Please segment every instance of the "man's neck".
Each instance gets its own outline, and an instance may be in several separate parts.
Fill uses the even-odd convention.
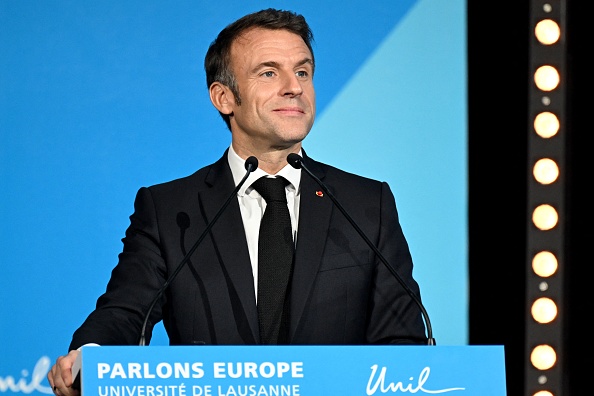
[[[232,146],[235,152],[244,160],[251,156],[255,156],[258,160],[258,167],[267,173],[272,175],[278,173],[281,169],[287,165],[287,156],[291,153],[299,153],[301,149],[301,143],[298,143],[288,148],[279,149],[257,150],[253,148],[247,148],[234,143],[233,141]]]

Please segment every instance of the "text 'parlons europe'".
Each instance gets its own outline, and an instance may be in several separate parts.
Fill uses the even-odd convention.
[[[130,363],[97,363],[98,379],[146,379],[157,378],[161,379],[176,378],[186,379],[193,378],[203,378],[208,375],[207,370],[203,362],[162,362],[154,364],[128,362]],[[233,378],[303,378],[303,362],[214,362],[211,367],[212,378],[218,379]]]

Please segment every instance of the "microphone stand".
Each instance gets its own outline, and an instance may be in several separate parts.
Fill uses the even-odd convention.
[[[297,169],[301,168],[311,177],[315,180],[317,184],[321,187],[325,194],[327,194],[335,205],[355,229],[359,235],[363,238],[366,243],[375,253],[389,271],[396,279],[406,291],[420,309],[424,319],[427,329],[428,345],[436,345],[435,341],[429,316],[424,306],[416,295],[408,286],[375,245],[370,240],[341,205],[323,182],[308,169],[303,163],[303,158],[297,154],[292,153],[287,156],[287,162]]]
[[[245,165],[247,172],[224,203],[192,247],[191,247],[160,289],[150,305],[145,315],[140,335],[139,346],[144,346],[146,343],[145,336],[146,328],[150,314],[156,304],[170,284],[176,277],[183,267],[189,260],[191,256],[209,232],[218,219],[227,207],[233,197],[235,197],[238,191],[248,178],[249,174],[257,169],[258,165],[258,161],[256,157],[252,156],[246,160]]]

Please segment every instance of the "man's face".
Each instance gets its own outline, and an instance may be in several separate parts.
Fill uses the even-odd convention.
[[[231,48],[231,67],[235,76],[241,99],[241,106],[233,103],[230,119],[234,142],[243,146],[266,151],[289,148],[303,140],[309,132],[313,124],[315,116],[315,93],[313,85],[313,57],[305,42],[297,35],[284,30],[272,30],[256,28],[244,33],[236,39]]]

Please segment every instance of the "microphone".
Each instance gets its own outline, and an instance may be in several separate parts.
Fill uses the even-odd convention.
[[[213,218],[207,225],[203,232],[194,244],[188,251],[180,262],[159,290],[157,294],[151,303],[144,317],[139,343],[140,346],[144,346],[146,342],[145,337],[146,328],[150,314],[156,304],[170,284],[174,280],[185,264],[189,261],[191,256],[209,232],[220,216],[222,214],[238,191],[248,178],[249,174],[258,168],[258,159],[251,155],[245,162],[246,173],[230,195]],[[176,220],[179,226],[184,230],[189,227],[189,217],[184,213],[179,213]]]
[[[419,307],[424,319],[427,329],[428,345],[435,345],[435,341],[429,316],[424,306],[417,295],[412,291],[393,267],[360,228],[328,189],[326,185],[307,168],[303,163],[303,158],[297,154],[292,153],[287,156],[287,161],[294,169],[302,169],[311,177],[315,180],[317,184],[321,187],[325,194],[329,196],[332,201],[354,228],[366,243],[375,253],[389,271],[401,285],[416,304]]]

